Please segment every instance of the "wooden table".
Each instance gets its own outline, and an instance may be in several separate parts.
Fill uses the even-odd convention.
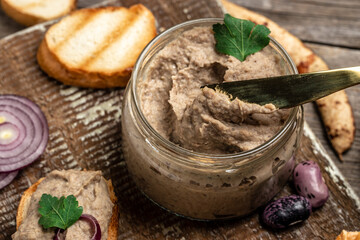
[[[355,29],[360,29],[360,3],[355,0],[343,0],[340,5],[334,0],[307,0],[309,1],[261,0],[256,1],[248,0],[233,0],[233,2],[258,12],[269,17],[298,36],[311,48],[329,64],[330,68],[334,68],[350,66],[360,65],[360,32]],[[305,105],[306,116],[306,120],[342,173],[353,188],[358,196],[360,196],[360,161],[359,157],[360,147],[360,138],[358,129],[353,147],[349,152],[344,155],[344,162],[342,163],[337,159],[328,142],[315,107],[311,104]],[[0,38],[23,29],[24,28],[0,12]],[[347,90],[354,112],[354,116],[359,127],[360,123],[360,111],[358,107],[360,98],[357,94],[360,88],[354,87]],[[103,1],[97,0],[79,0],[79,7],[84,7]],[[220,224],[216,227],[225,228],[231,230],[232,222],[227,225]],[[206,224],[198,224],[200,228]],[[191,222],[185,227],[190,228]],[[295,230],[293,234],[298,234]],[[253,224],[250,220],[249,224]]]

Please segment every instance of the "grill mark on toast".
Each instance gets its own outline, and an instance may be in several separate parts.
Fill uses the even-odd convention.
[[[90,55],[80,64],[79,65],[80,68],[85,69],[90,66],[93,62],[97,60],[98,56],[99,56],[108,48],[113,44],[120,38],[123,37],[127,37],[123,33],[127,31],[127,29],[134,25],[137,21],[141,15],[135,14],[130,14],[131,18],[129,18],[125,19],[131,23],[125,26],[127,27],[119,26],[115,29],[115,30],[108,33],[101,44],[98,45],[96,50]]]
[[[60,48],[68,42],[71,38],[74,33],[81,30],[82,29],[92,22],[92,19],[95,18],[98,13],[97,14],[93,14],[88,12],[86,12],[86,17],[83,18],[82,21],[78,21],[77,23],[70,25],[73,26],[72,29],[68,29],[64,35],[65,35],[63,41],[62,41],[58,43],[53,47],[54,51],[54,52],[58,52]]]

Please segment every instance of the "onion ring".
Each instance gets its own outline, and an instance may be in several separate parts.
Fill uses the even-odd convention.
[[[4,120],[6,118],[2,115],[6,115],[7,122],[1,123],[0,122],[0,126],[6,124],[12,124],[16,126],[17,129],[18,127],[19,134],[18,138],[14,141],[13,142],[6,145],[2,144],[0,144],[0,152],[2,152],[6,150],[9,151],[17,147],[22,143],[24,138],[26,134],[26,129],[22,122],[17,119],[12,113],[6,112],[7,113],[4,112],[0,113],[0,114]]]
[[[55,234],[54,238],[52,239],[55,240],[62,240],[63,239],[61,235],[61,234],[63,230],[59,228],[57,228]]]
[[[92,235],[91,240],[101,240],[101,229],[99,224],[96,218],[91,215],[87,214],[83,214],[80,216],[80,220],[81,219],[88,221],[91,225],[94,232],[93,237]]]
[[[14,171],[12,172],[0,173],[0,189],[4,188],[6,186],[10,183],[11,183],[13,179],[17,176],[18,172],[19,171]]]
[[[87,214],[82,214],[79,219],[84,220],[90,223],[93,231],[94,231],[94,233],[90,240],[101,240],[101,229],[99,224],[96,218],[91,215]],[[53,239],[54,240],[62,240],[61,233],[62,233],[62,229],[58,228]]]
[[[0,124],[0,145],[8,145],[15,142],[19,138],[20,134],[20,132],[17,126],[11,123],[7,122],[6,123]]]
[[[48,125],[45,117],[42,111],[35,103],[24,97],[12,95],[0,95],[0,126],[4,129],[8,128],[8,132],[5,132],[3,136],[3,141],[0,140],[0,172],[9,172],[17,170],[30,164],[37,159],[44,151],[48,142],[49,134]],[[18,130],[18,137],[11,136],[11,134],[15,134]],[[6,141],[7,139],[11,139],[11,141]],[[0,137],[1,139],[1,131],[0,133]],[[14,125],[17,130],[13,127]]]

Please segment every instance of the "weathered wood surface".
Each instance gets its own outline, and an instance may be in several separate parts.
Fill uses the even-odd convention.
[[[259,0],[255,1],[249,0],[231,0],[234,2],[248,8],[256,11],[270,18],[292,32],[303,40],[319,43],[356,48],[360,48],[360,31],[357,30],[360,28],[360,1],[356,0],[340,1],[333,0],[329,1],[323,0],[309,0],[305,1],[295,0]]]
[[[310,129],[306,128],[301,147],[297,155],[297,162],[306,159],[314,159],[319,163],[331,193],[329,200],[323,208],[316,210],[306,222],[283,231],[274,231],[262,227],[257,212],[245,218],[230,221],[206,222],[196,222],[177,217],[162,210],[145,198],[137,189],[128,174],[122,156],[120,122],[123,89],[93,90],[66,87],[42,73],[36,63],[35,56],[38,45],[44,33],[45,27],[35,27],[25,32],[0,41],[0,93],[11,93],[26,96],[38,103],[48,119],[50,128],[50,139],[45,153],[39,160],[22,171],[12,184],[0,191],[0,239],[10,239],[10,235],[15,231],[15,213],[22,192],[38,179],[53,169],[66,169],[70,168],[87,169],[101,169],[106,177],[112,179],[119,199],[120,216],[119,239],[335,239],[342,229],[355,230],[360,226],[360,209],[353,198],[353,194],[333,165],[332,161],[324,157],[324,152],[317,142]],[[166,28],[190,18],[221,16],[222,12],[215,0],[182,1],[178,0],[143,0],[142,2],[154,12],[159,22],[159,26]],[[322,134],[318,121],[310,116],[309,123],[318,127],[317,137]],[[287,195],[294,192],[290,183],[279,195]],[[128,6],[137,1],[121,1]],[[313,115],[317,117],[315,110],[306,107]],[[10,21],[0,13],[0,19]],[[79,1],[80,6],[87,6],[83,1]],[[11,29],[1,26],[0,31]],[[313,45],[320,51],[323,46]],[[14,28],[20,27],[15,24]],[[98,1],[88,1],[94,3]]]

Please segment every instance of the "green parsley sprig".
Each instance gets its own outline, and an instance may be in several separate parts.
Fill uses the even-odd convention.
[[[46,229],[53,227],[56,227],[65,230],[73,224],[79,219],[83,212],[83,208],[78,206],[78,202],[74,196],[70,195],[66,198],[63,196],[59,199],[48,194],[43,194],[39,202],[40,208],[38,208],[38,212],[39,212],[41,216],[38,222],[41,225]]]
[[[225,14],[224,20],[224,24],[220,24],[218,23],[213,25],[213,29],[216,42],[215,48],[218,52],[233,56],[242,61],[249,55],[257,52],[261,50],[270,43],[270,38],[267,36],[270,34],[270,30],[266,26],[262,25],[258,25],[248,20],[239,19],[235,18],[228,14]]]

